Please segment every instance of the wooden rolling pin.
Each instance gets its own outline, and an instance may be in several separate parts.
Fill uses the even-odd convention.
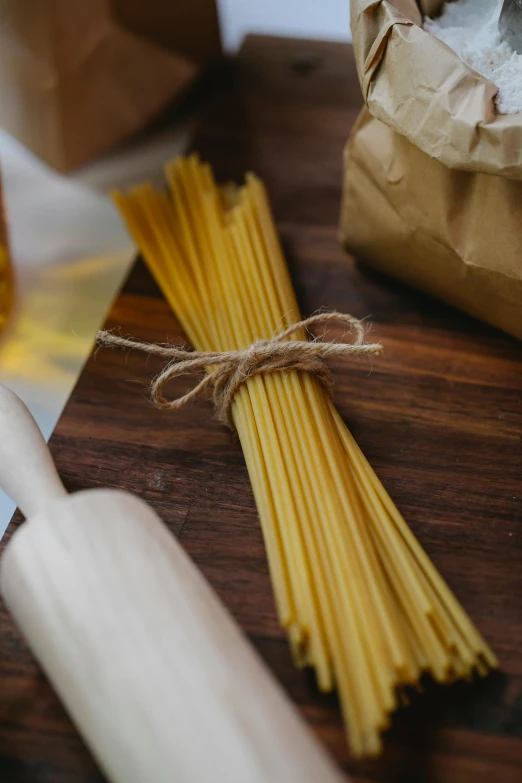
[[[1,587],[8,608],[107,777],[116,783],[326,783],[344,780],[310,732],[220,601],[155,513],[144,502],[127,493],[105,489],[66,494],[36,423],[19,397],[0,386],[0,484],[19,505],[27,519],[8,544],[0,568]]]

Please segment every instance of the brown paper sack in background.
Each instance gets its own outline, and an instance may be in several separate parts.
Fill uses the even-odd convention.
[[[110,0],[114,15],[125,27],[198,63],[203,63],[210,59],[219,57],[221,53],[221,45],[218,15],[215,0]]]
[[[109,0],[0,0],[0,125],[49,164],[62,171],[76,167],[128,137],[147,124],[171,101],[182,94],[197,74],[206,56],[205,47],[209,47],[212,57],[219,48],[216,11],[212,0],[175,0],[165,4],[152,0],[147,3],[147,25],[142,36],[135,32],[144,3],[129,0],[130,30]],[[161,6],[175,6],[178,12],[170,17],[178,25],[171,41],[196,41],[198,27],[206,31],[199,44],[185,44],[177,51],[154,41],[150,30],[155,26],[166,25],[169,19],[161,10]],[[192,14],[180,10],[192,6],[201,13],[196,26]]]
[[[361,113],[346,148],[341,233],[345,247],[362,260],[438,296],[465,311],[522,338],[522,114],[496,115],[494,101],[497,87],[467,67],[451,49],[421,28],[423,14],[435,15],[443,0],[398,0],[394,1],[351,0],[353,42],[358,74],[367,107]]]

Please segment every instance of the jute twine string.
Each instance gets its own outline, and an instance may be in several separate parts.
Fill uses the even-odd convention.
[[[333,383],[333,376],[326,364],[327,359],[355,355],[380,354],[383,347],[377,343],[365,343],[365,328],[362,322],[350,315],[337,312],[316,314],[292,325],[280,333],[268,339],[257,340],[245,349],[219,352],[195,351],[175,346],[145,343],[134,339],[125,338],[108,331],[99,331],[98,344],[134,349],[170,360],[164,369],[151,383],[152,400],[158,407],[173,410],[178,410],[194,399],[211,389],[217,417],[234,431],[231,409],[234,397],[243,384],[256,375],[278,372],[301,371],[311,373],[331,394]],[[316,337],[312,341],[287,340],[298,331],[319,325],[327,325],[333,323],[344,325],[354,335],[352,343],[326,342]],[[174,377],[206,370],[206,376],[184,395],[174,399],[166,399],[164,392],[165,385]]]

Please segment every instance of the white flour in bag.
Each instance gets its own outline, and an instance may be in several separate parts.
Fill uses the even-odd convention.
[[[424,29],[450,46],[466,64],[495,84],[499,89],[496,101],[498,113],[509,114],[522,111],[522,55],[518,55],[506,42],[502,40],[498,31],[498,21],[503,0],[457,0],[444,4],[441,15],[435,19],[425,18]]]

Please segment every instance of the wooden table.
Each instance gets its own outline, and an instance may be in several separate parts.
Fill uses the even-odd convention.
[[[374,336],[384,343],[386,353],[369,368],[356,360],[336,367],[338,408],[419,539],[499,656],[502,670],[483,681],[446,688],[431,686],[413,705],[396,716],[382,760],[356,764],[348,757],[336,698],[319,695],[310,674],[293,669],[284,635],[277,624],[257,516],[239,443],[213,419],[210,405],[202,400],[178,414],[165,414],[148,405],[146,385],[160,364],[141,355],[106,349],[91,356],[50,444],[68,489],[104,486],[132,490],[153,506],[197,563],[322,741],[355,781],[395,781],[403,783],[513,783],[522,779],[522,584],[521,572],[522,354],[520,343],[415,291],[361,267],[340,249],[337,238],[343,146],[361,102],[350,46],[263,38],[248,38],[238,64],[216,86],[194,146],[213,163],[220,178],[239,177],[245,169],[253,169],[266,180],[304,314],[323,306],[373,318]],[[103,779],[3,608],[0,614],[0,780],[4,783],[92,783]],[[181,330],[139,261],[111,311],[108,325],[149,341],[183,341]],[[187,387],[175,382],[173,394]],[[20,522],[17,516],[7,536]]]

